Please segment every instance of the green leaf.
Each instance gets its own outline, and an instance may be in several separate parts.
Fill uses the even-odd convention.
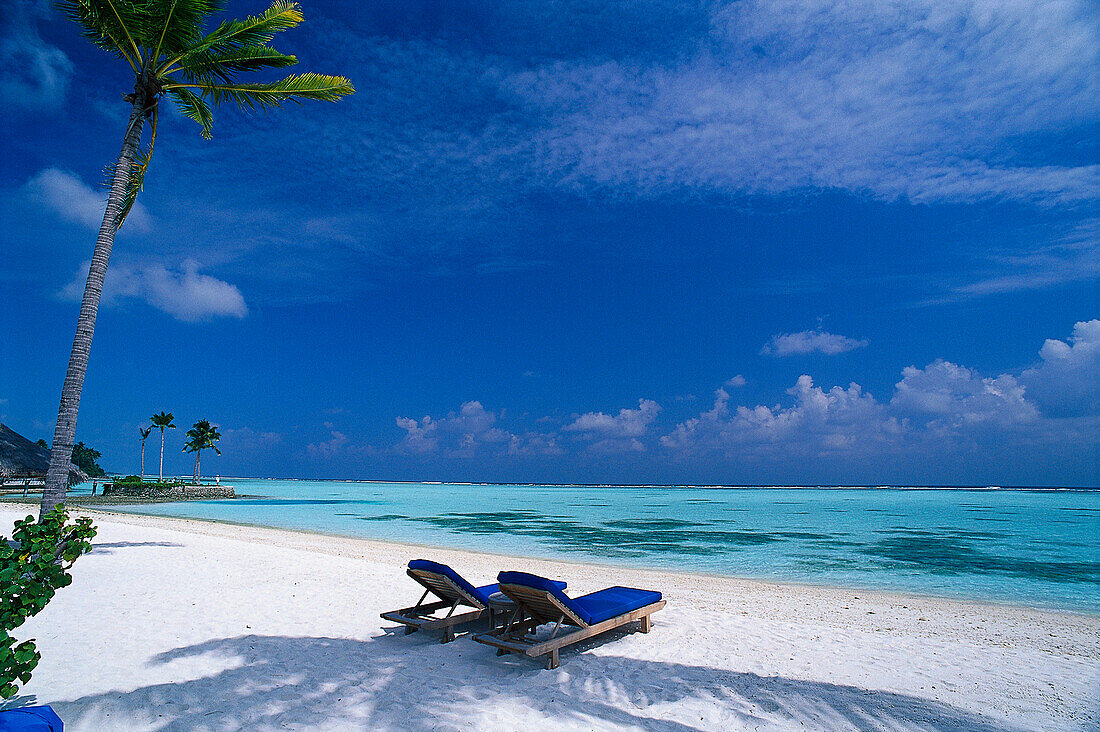
[[[202,128],[202,136],[206,139],[210,139],[212,135],[213,115],[209,106],[204,100],[189,89],[184,88],[170,89],[168,94],[172,97],[181,113],[200,124]],[[174,427],[176,425],[168,425]]]
[[[348,79],[338,76],[330,76],[312,73],[306,73],[299,75],[292,75],[276,82],[262,83],[216,84],[195,84],[201,91],[204,98],[209,98],[216,106],[227,101],[232,101],[242,108],[251,109],[277,107],[288,101],[299,102],[304,99],[324,101],[337,101],[342,97],[354,92],[354,88]]]

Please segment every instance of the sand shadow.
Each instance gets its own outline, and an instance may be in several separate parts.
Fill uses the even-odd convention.
[[[89,554],[111,554],[113,549],[144,547],[184,547],[182,543],[159,541],[131,542],[123,542],[115,542],[93,543],[93,547]]]
[[[464,639],[444,646],[434,636],[389,634],[365,640],[315,637],[247,636],[219,639],[170,651],[151,660],[150,667],[180,662],[183,669],[212,658],[224,669],[210,676],[51,702],[69,729],[144,728],[173,731],[296,728],[321,729],[436,729],[507,728],[514,717],[501,715],[521,710],[536,728],[639,728],[672,732],[687,730],[790,727],[812,729],[964,730],[982,732],[1010,729],[1001,721],[920,697],[834,684],[590,653],[571,653],[556,672],[520,658],[497,658],[492,650]],[[666,718],[670,710],[696,709],[689,723]]]

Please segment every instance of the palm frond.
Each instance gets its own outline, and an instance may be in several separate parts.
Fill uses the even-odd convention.
[[[287,101],[299,102],[304,99],[324,101],[335,101],[354,92],[354,86],[344,77],[307,73],[300,75],[292,75],[276,82],[244,84],[199,83],[195,84],[165,85],[166,89],[191,87],[200,89],[204,99],[208,98],[217,106],[229,100],[246,109],[263,109],[280,106]]]
[[[283,54],[267,46],[249,46],[218,53],[208,51],[189,56],[187,61],[176,68],[188,81],[213,83],[218,82],[231,83],[235,74],[239,72],[250,72],[268,68],[283,68],[296,64],[297,60],[296,56]]]
[[[130,173],[127,188],[120,211],[115,221],[116,230],[121,228],[132,208],[143,186],[144,177],[148,169],[156,139],[159,114],[159,107],[153,107],[151,121],[151,137],[148,147],[144,150],[138,150],[130,165]]]
[[[147,58],[158,59],[164,54],[174,56],[185,52],[202,39],[201,27],[205,20],[211,15],[222,10],[224,3],[220,0],[155,0],[146,2],[146,6],[140,17],[141,23],[136,32],[138,43],[148,51]]]
[[[199,123],[202,127],[202,136],[206,139],[210,139],[212,135],[213,115],[211,109],[204,99],[185,88],[173,88],[167,92],[177,104],[177,108],[187,117]]]
[[[142,65],[142,56],[131,32],[141,25],[139,12],[129,3],[124,4],[113,0],[57,0],[56,4],[61,13],[82,27],[82,35],[99,48],[127,60],[133,70],[138,71]]]
[[[273,39],[275,34],[293,27],[302,22],[303,16],[297,3],[284,0],[276,0],[268,10],[258,16],[251,16],[243,20],[224,21],[220,26],[183,52],[175,56],[158,70],[158,73],[167,73],[176,64],[187,65],[194,56],[199,56],[208,51],[218,56],[239,48],[265,45]]]

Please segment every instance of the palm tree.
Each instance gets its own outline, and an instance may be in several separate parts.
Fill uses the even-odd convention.
[[[298,62],[294,56],[283,54],[268,46],[275,34],[298,25],[304,18],[297,3],[278,0],[261,15],[223,22],[209,33],[202,28],[210,15],[223,11],[223,0],[58,0],[60,10],[83,28],[83,35],[96,46],[129,65],[135,79],[133,91],[124,98],[132,106],[118,159],[110,169],[109,197],[91,262],[61,396],[50,462],[41,505],[42,516],[64,499],[67,486],[68,460],[75,437],[78,410],[102,288],[116,232],[123,223],[141,188],[156,138],[160,101],[168,97],[183,114],[200,124],[203,136],[209,139],[213,123],[213,108],[229,101],[244,109],[265,109],[304,99],[335,101],[355,90],[347,78],[309,73],[287,76],[279,81],[241,82],[237,77],[250,72],[288,67]],[[145,150],[141,148],[144,121],[150,120],[150,140]]]
[[[186,452],[194,452],[196,456],[194,475],[194,484],[198,486],[200,478],[200,463],[201,451],[205,449],[212,449],[220,456],[220,450],[215,446],[215,442],[220,440],[221,436],[216,427],[211,425],[209,421],[204,419],[195,423],[192,429],[185,433],[188,439],[183,449]]]
[[[152,427],[159,428],[161,435],[159,481],[163,483],[163,461],[164,439],[164,431],[167,427],[175,430],[176,426],[173,422],[173,414],[162,411],[161,413],[155,414],[150,417]]]
[[[144,481],[144,457],[145,441],[151,433],[152,427],[145,428],[139,427],[139,431],[141,435],[141,448],[140,471],[140,476],[143,483]]]

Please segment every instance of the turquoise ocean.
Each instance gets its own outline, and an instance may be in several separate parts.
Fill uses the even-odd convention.
[[[735,487],[587,486],[357,482],[222,478],[240,494],[263,497],[118,507],[127,512],[205,519],[490,552],[859,588],[881,589],[1100,613],[1100,489],[741,488]],[[416,552],[430,559],[428,548]]]

